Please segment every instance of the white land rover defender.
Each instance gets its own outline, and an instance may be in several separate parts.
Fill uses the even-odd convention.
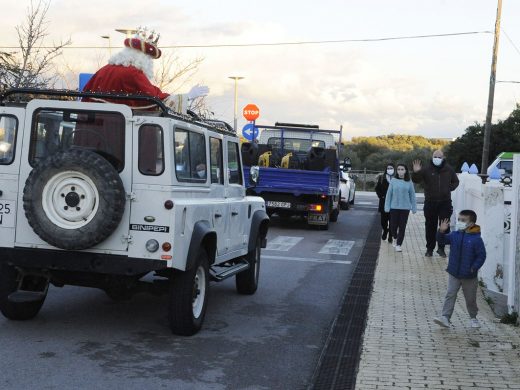
[[[168,320],[173,334],[192,335],[200,329],[205,316],[209,279],[220,281],[235,275],[237,292],[251,295],[257,290],[260,262],[260,248],[265,246],[269,221],[263,199],[245,195],[238,137],[227,124],[172,113],[158,100],[146,97],[27,89],[8,91],[1,96],[0,107],[0,310],[8,319],[25,320],[35,317],[43,305],[50,284],[57,286],[71,285],[101,288],[113,299],[126,299],[136,292],[168,293]],[[124,104],[83,102],[76,98],[95,97],[146,100],[159,107],[159,112],[134,112]]]

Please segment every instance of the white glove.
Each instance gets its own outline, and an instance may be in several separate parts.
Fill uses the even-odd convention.
[[[192,100],[199,97],[207,95],[209,92],[209,88],[206,86],[202,86],[197,84],[188,92],[187,97],[190,100]]]

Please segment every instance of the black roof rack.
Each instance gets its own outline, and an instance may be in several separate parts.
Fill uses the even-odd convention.
[[[276,122],[275,126],[272,126],[255,124],[255,127],[261,129],[287,130],[306,131],[316,133],[327,133],[342,134],[342,130],[334,130],[320,129],[317,127],[303,127],[289,126],[285,126],[284,124]],[[298,125],[296,126],[300,126],[302,125]]]
[[[212,130],[229,135],[236,136],[235,132],[229,125],[223,126],[211,122],[219,122],[226,123],[222,121],[204,120],[197,117],[193,119],[191,117],[176,113],[167,107],[162,100],[151,96],[127,94],[121,94],[106,92],[84,92],[69,90],[40,89],[36,88],[14,88],[6,91],[0,95],[0,105],[5,105],[8,97],[15,95],[35,95],[46,96],[69,97],[105,98],[117,100],[135,100],[146,101],[156,105],[162,112],[163,116],[178,119],[190,123],[194,123]]]
[[[290,127],[303,128],[315,129],[319,129],[319,127],[318,125],[298,124],[294,123],[290,123],[276,122],[275,125],[277,127],[281,127],[286,128]]]

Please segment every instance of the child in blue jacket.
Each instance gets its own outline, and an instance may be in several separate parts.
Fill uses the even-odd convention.
[[[475,212],[471,210],[464,210],[459,213],[455,231],[445,234],[449,226],[449,219],[444,219],[441,223],[437,234],[437,238],[439,245],[450,245],[450,252],[447,270],[449,277],[447,291],[442,311],[442,316],[434,318],[434,322],[444,327],[450,327],[450,319],[453,312],[456,299],[460,287],[462,287],[467,309],[470,316],[470,327],[479,329],[480,325],[476,317],[478,310],[476,301],[476,297],[478,286],[478,281],[477,277],[478,271],[484,263],[486,258],[486,252],[480,231],[480,227],[476,224],[477,216]]]

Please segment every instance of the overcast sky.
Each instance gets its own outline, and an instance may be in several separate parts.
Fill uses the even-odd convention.
[[[258,123],[272,124],[276,121],[319,124],[323,128],[336,128],[343,125],[348,138],[353,136],[403,133],[437,137],[455,137],[461,135],[468,125],[485,120],[493,39],[492,33],[463,36],[394,41],[265,47],[170,49],[186,61],[200,56],[205,59],[191,82],[209,85],[209,104],[217,117],[233,122],[233,82],[228,76],[237,75],[245,77],[239,84],[239,127],[245,124],[240,109],[248,103],[256,103],[262,111]],[[63,61],[76,72],[94,72],[108,60],[107,42],[100,35],[111,35],[111,46],[122,46],[124,36],[114,31],[115,28],[145,25],[161,32],[160,46],[259,43],[372,38],[494,30],[497,0],[389,0],[253,1],[177,1],[53,0],[48,15],[50,21],[48,43],[71,37],[74,46],[99,46],[99,49],[65,50]],[[520,80],[520,0],[504,0],[497,80]],[[3,45],[16,44],[15,25],[22,23],[29,0],[2,0]],[[506,119],[520,97],[520,84],[502,84],[496,86],[494,120]]]

